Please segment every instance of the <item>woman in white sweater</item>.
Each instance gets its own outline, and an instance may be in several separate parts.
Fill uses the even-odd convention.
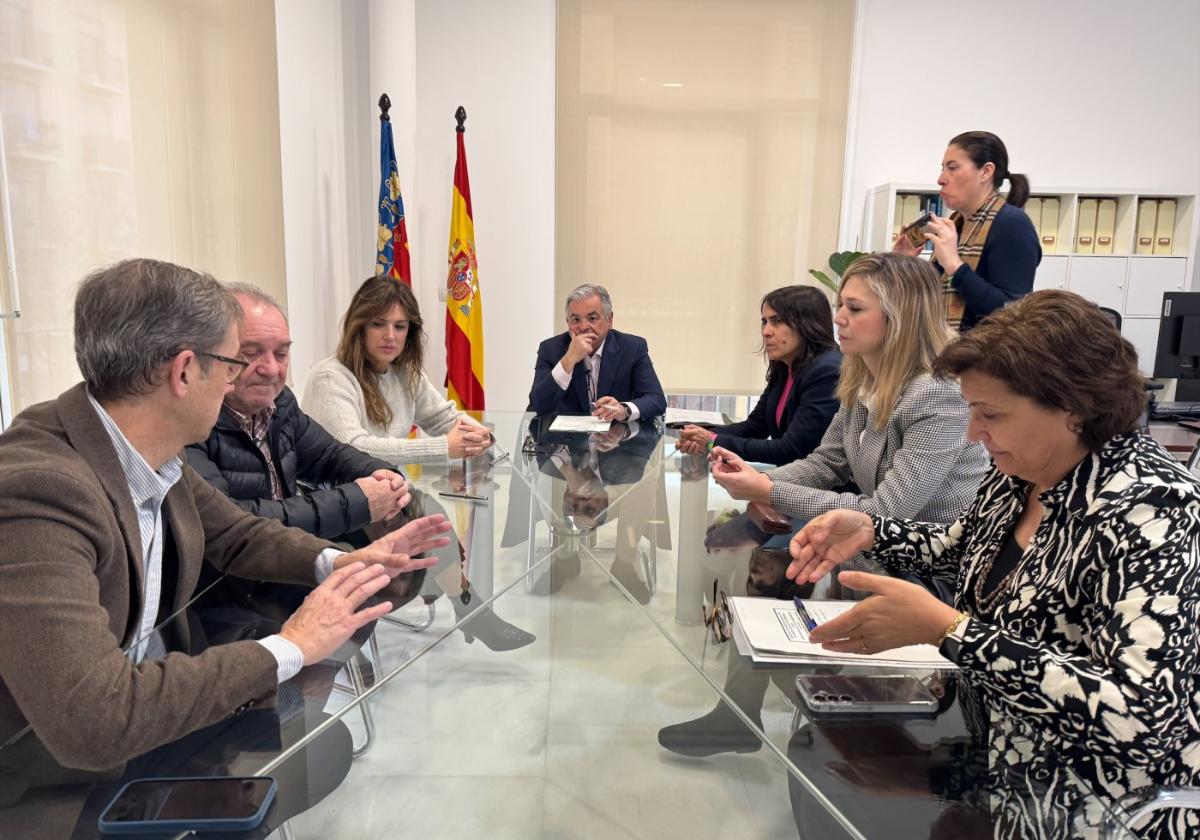
[[[476,456],[494,442],[488,430],[441,395],[423,371],[424,331],[417,301],[407,285],[378,276],[365,281],[354,296],[342,322],[342,335],[335,355],[317,364],[310,373],[302,402],[302,409],[336,438],[374,456],[397,464]],[[408,437],[414,425],[428,436],[414,439]]]
[[[442,397],[424,373],[422,365],[425,336],[417,301],[408,286],[386,277],[372,277],[358,288],[342,321],[342,332],[336,355],[319,363],[310,373],[302,402],[303,410],[339,440],[379,458],[398,464],[476,456],[494,443],[489,430]],[[534,642],[534,636],[500,619],[490,608],[478,608],[484,600],[462,576],[458,544],[436,553],[441,561],[427,573],[422,591],[423,600],[431,604],[444,590],[459,621],[472,614],[472,620],[460,628],[469,643],[476,637],[492,650],[511,650]],[[414,504],[429,514],[442,511],[436,501],[414,489]],[[412,440],[407,436],[414,425],[429,436]]]

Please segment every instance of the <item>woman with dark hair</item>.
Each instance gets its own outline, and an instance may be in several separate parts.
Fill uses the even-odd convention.
[[[318,363],[310,373],[302,403],[304,411],[338,439],[376,457],[400,464],[436,459],[474,457],[493,443],[487,428],[460,411],[433,386],[422,368],[424,344],[423,324],[416,299],[408,286],[386,277],[373,277],[364,282],[354,295],[342,322],[342,333],[335,356]],[[413,439],[408,436],[414,425],[429,436]]]
[[[812,286],[789,285],[770,292],[761,300],[761,351],[768,362],[766,389],[745,421],[708,430],[692,424],[683,428],[676,448],[691,455],[703,452],[710,441],[750,461],[782,465],[805,457],[819,444],[839,405],[834,393],[838,384],[841,356],[834,339],[831,307],[824,293]]]
[[[991,768],[1020,772],[1049,797],[1076,778],[1112,802],[1137,789],[1200,785],[1200,482],[1155,441],[1137,431],[1145,397],[1134,348],[1095,305],[1070,292],[1045,289],[1003,308],[939,354],[934,374],[957,377],[971,413],[967,437],[984,444],[994,461],[974,500],[952,524],[930,524],[840,509],[815,518],[793,538],[787,577],[808,584],[863,551],[894,574],[949,575],[958,581],[953,606],[897,577],[843,571],[839,583],[873,595],[809,635],[832,651],[874,653],[916,643],[938,644],[986,708]],[[1200,814],[1180,811],[1156,815],[1138,836],[1189,838],[1200,836]],[[1014,821],[996,836],[1044,836],[1026,804],[993,791],[993,810]]]
[[[947,319],[951,326],[966,331],[991,312],[1032,290],[1035,272],[1042,255],[1038,234],[1028,216],[1020,210],[1030,196],[1027,176],[1008,171],[1008,153],[1001,139],[990,132],[972,131],[952,137],[944,155],[938,184],[943,203],[954,211],[948,219],[935,216],[923,229],[925,239],[933,243],[935,264],[944,272]],[[892,250],[913,256],[921,252],[902,233],[897,237]],[[1011,187],[1003,197],[998,190],[1006,179]]]

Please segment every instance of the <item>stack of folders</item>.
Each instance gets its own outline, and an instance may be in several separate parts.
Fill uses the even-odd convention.
[[[901,229],[913,223],[925,213],[929,212],[943,217],[945,209],[940,195],[936,193],[897,193],[896,198],[892,238],[893,242],[899,234]],[[932,252],[932,243],[926,243],[925,252]]]
[[[810,642],[805,619],[791,601],[767,598],[735,597],[730,599],[734,636],[739,652],[750,657],[757,663],[790,665],[805,664],[828,664],[923,670],[952,670],[958,667],[943,656],[931,645],[913,645],[871,654],[837,653],[825,650],[821,645]],[[861,602],[810,600],[806,599],[803,603],[810,617],[818,624],[822,624],[851,609]]]
[[[1056,253],[1059,225],[1060,199],[1056,197],[1030,197],[1024,208],[1039,236],[1043,254]]]
[[[1170,255],[1172,251],[1173,235],[1175,223],[1176,207],[1176,199],[1142,199],[1138,201],[1135,253],[1141,255]]]
[[[1079,213],[1076,233],[1075,254],[1114,254],[1114,236],[1116,220],[1117,199],[1100,197],[1087,197],[1079,199]]]

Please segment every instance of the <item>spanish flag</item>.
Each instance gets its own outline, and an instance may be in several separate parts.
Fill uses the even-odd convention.
[[[457,158],[454,173],[448,257],[446,332],[447,367],[446,384],[448,397],[463,410],[476,411],[485,409],[484,387],[483,315],[473,228],[473,217],[464,142],[466,112],[460,105],[455,114],[457,122]]]

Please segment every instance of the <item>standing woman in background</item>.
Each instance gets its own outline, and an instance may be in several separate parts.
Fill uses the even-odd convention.
[[[834,394],[837,387],[841,357],[834,338],[831,306],[824,293],[812,286],[790,285],[769,292],[761,301],[762,352],[768,362],[767,387],[746,420],[708,430],[691,424],[682,430],[676,447],[689,455],[703,453],[710,441],[750,461],[781,465],[806,457],[820,442],[840,404]]]
[[[943,203],[954,211],[949,219],[936,216],[922,229],[926,239],[934,244],[934,263],[944,273],[947,319],[951,326],[966,331],[997,308],[1032,291],[1035,272],[1042,255],[1038,234],[1028,216],[1021,210],[1030,195],[1028,177],[1008,171],[1008,153],[1001,139],[990,132],[974,131],[960,134],[951,140],[944,155],[938,184]],[[920,254],[902,233],[895,241],[893,251],[908,255]],[[1011,184],[1007,196],[1001,196],[998,189],[1006,179]]]

